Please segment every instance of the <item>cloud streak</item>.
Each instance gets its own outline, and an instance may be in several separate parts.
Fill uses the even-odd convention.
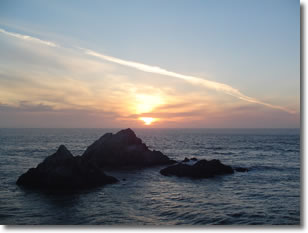
[[[231,86],[226,84],[208,80],[194,76],[186,75],[170,71],[157,66],[146,65],[146,64],[121,59],[99,53],[92,50],[81,48],[75,48],[81,50],[85,54],[94,57],[110,62],[142,71],[150,73],[158,74],[183,80],[193,85],[203,86],[203,87],[215,90],[232,96],[247,102],[262,105],[270,108],[275,109],[281,110],[291,114],[297,113],[295,111],[282,106],[270,104],[257,99],[246,95],[242,93],[237,89]],[[9,32],[5,30],[0,28],[0,32],[6,35],[13,37],[31,42],[34,42],[51,47],[61,47],[56,43],[29,36],[16,33]]]
[[[5,30],[0,28],[0,32],[6,35],[20,39],[32,42],[34,42],[51,47],[59,47],[56,43],[44,40],[30,36],[17,33],[9,32]]]

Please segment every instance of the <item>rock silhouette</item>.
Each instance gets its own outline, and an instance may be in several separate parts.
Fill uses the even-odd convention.
[[[160,172],[162,175],[169,176],[174,175],[180,177],[202,178],[208,178],[216,176],[216,175],[233,174],[234,172],[231,166],[226,165],[222,164],[218,159],[208,160],[210,161],[203,159],[192,165],[190,165],[183,163],[179,163],[175,165],[170,166],[161,170]]]
[[[22,186],[47,189],[74,189],[94,187],[101,185],[114,183],[118,181],[116,178],[106,175],[102,169],[107,168],[138,167],[146,167],[150,166],[171,164],[175,162],[160,152],[155,150],[151,151],[131,129],[122,130],[115,134],[107,133],[87,148],[83,155],[74,157],[63,144],[58,148],[57,152],[47,158],[35,168],[30,169],[19,177],[16,183]]]
[[[57,152],[49,156],[41,163],[35,168],[32,168],[18,178],[17,183],[18,185],[35,188],[52,189],[74,189],[94,187],[100,185],[109,184],[117,182],[117,179],[111,176],[107,176],[102,170],[102,169],[84,160],[80,157],[74,157],[63,144],[58,148]]]
[[[154,151],[149,150],[147,146],[136,135],[130,128],[122,130],[115,134],[107,133],[100,138],[87,148],[87,149],[81,157],[91,163],[97,164],[103,168],[110,168],[133,167],[145,167],[159,165],[166,165],[171,164],[176,162],[170,159],[165,155],[159,151],[152,150]]]
[[[62,144],[55,153],[49,156],[35,168],[30,169],[19,177],[16,183],[21,186],[46,189],[73,189],[88,188],[117,182],[117,179],[104,173],[103,169],[138,168],[160,165],[169,165],[177,162],[172,160],[159,151],[151,150],[136,135],[130,128],[120,131],[115,134],[110,133],[106,133],[86,149],[82,156],[73,156],[69,150]],[[219,160],[214,159],[209,161],[204,159],[199,161],[195,158],[189,159],[185,157],[183,161],[174,165],[165,168],[160,171],[161,174],[166,176],[173,175],[181,177],[204,178],[212,177],[217,175],[230,174],[234,173],[234,170],[240,172],[245,172],[249,169],[239,167],[234,169],[227,165],[222,164]]]

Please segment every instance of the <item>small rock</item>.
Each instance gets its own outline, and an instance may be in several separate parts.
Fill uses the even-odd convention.
[[[240,167],[238,167],[233,169],[236,171],[239,172],[246,172],[250,171],[246,168]]]
[[[193,165],[184,164],[180,163],[175,165],[170,166],[161,170],[160,172],[161,174],[166,176],[173,175],[181,177],[202,178],[207,178],[212,177],[218,175],[230,174],[234,173],[233,169],[230,166],[222,164],[219,160],[214,159],[209,161],[208,161],[204,159],[197,162]]]

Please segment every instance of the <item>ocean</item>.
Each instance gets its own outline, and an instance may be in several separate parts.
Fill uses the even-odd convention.
[[[133,129],[137,135],[152,149],[159,150],[171,158],[179,161],[185,158],[195,157],[199,159],[218,159],[223,163],[234,167],[239,166],[248,168],[249,172],[231,174],[207,179],[194,179],[162,176],[159,172],[164,166],[133,170],[109,171],[105,173],[120,179],[118,183],[81,191],[77,193],[52,193],[29,190],[18,187],[15,183],[19,176],[42,161],[45,157],[54,153],[62,143],[75,155],[81,155],[89,145],[105,133],[119,131],[119,129],[0,129],[0,224],[5,225],[27,224],[32,225],[40,224],[131,225],[227,225],[300,225],[301,194],[300,169],[301,165],[300,148],[300,129]]]

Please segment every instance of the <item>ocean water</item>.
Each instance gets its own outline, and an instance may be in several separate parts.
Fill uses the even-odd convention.
[[[184,224],[188,225],[231,224],[241,225],[254,224],[267,225],[278,224],[299,225],[300,219],[300,129],[133,129],[140,138],[152,149],[159,150],[173,159],[180,160],[189,157],[212,159],[220,159],[224,164],[247,167],[251,170],[246,173],[239,173],[207,179],[194,179],[162,176],[159,172],[164,166],[131,171],[127,170],[107,172],[121,181],[118,183],[76,193],[57,194],[27,190],[16,186],[15,182],[21,174],[40,163],[45,157],[54,153],[60,144],[64,144],[75,155],[81,155],[87,147],[106,132],[117,132],[117,129],[0,129],[0,224],[74,224],[133,225],[173,225]]]

